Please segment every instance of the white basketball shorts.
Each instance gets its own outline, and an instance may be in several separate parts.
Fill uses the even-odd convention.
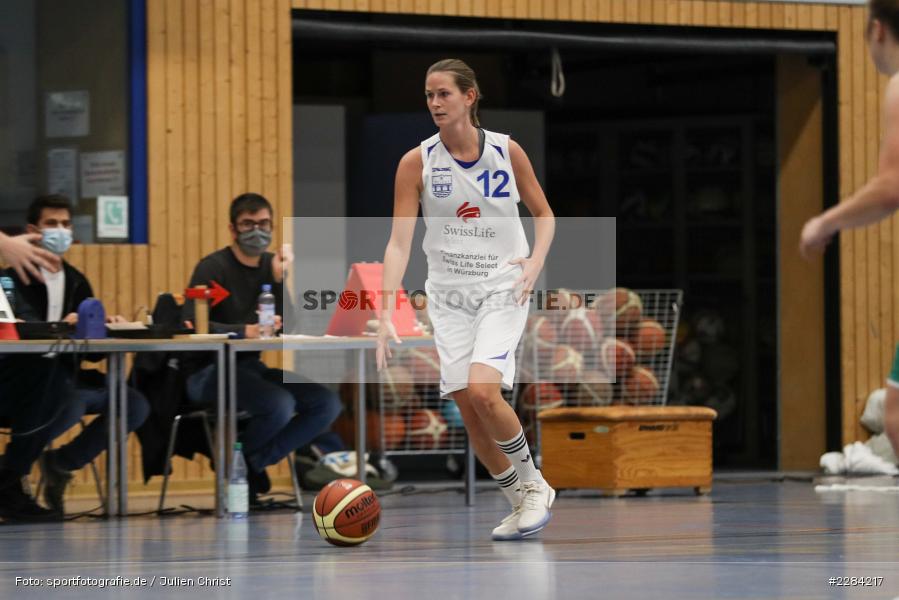
[[[440,395],[444,397],[468,387],[470,364],[479,363],[492,367],[502,373],[502,389],[512,389],[515,377],[515,353],[524,330],[528,315],[528,304],[520,306],[515,299],[514,281],[520,276],[520,270],[516,270],[498,284],[493,282],[489,289],[484,285],[474,285],[463,288],[446,289],[438,288],[427,282],[425,287],[428,299],[428,314],[433,326],[436,346],[439,355],[441,372]]]

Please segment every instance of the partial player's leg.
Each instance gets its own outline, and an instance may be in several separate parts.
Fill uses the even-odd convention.
[[[887,392],[884,404],[884,431],[892,446],[895,455],[899,457],[899,345],[897,345],[891,371],[887,379],[887,384],[886,388]]]
[[[884,430],[892,446],[895,455],[899,457],[899,387],[888,385],[884,406]]]
[[[492,539],[499,541],[518,539],[522,537],[517,528],[518,517],[521,500],[520,482],[516,471],[507,456],[500,450],[492,436],[488,432],[468,398],[467,390],[459,390],[452,395],[460,411],[471,444],[475,454],[497,482],[513,510],[492,532]]]
[[[536,467],[520,422],[512,407],[506,402],[501,393],[502,372],[491,366],[478,362],[471,364],[469,378],[468,397],[486,430],[503,453],[507,456],[521,481],[522,502],[518,517],[517,530],[523,536],[531,535],[543,529],[548,523],[551,517],[550,509],[555,497],[555,492],[546,482]]]

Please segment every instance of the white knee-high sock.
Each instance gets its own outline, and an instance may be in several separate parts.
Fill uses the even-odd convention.
[[[490,474],[496,480],[505,496],[513,508],[519,504],[521,499],[519,488],[521,484],[514,466],[511,466],[500,474]]]
[[[520,480],[524,482],[540,480],[541,476],[534,463],[534,461],[529,449],[527,441],[521,428],[518,434],[512,439],[505,441],[496,441],[499,447],[509,458]]]

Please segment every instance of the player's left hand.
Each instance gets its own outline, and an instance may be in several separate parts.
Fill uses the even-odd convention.
[[[827,245],[836,233],[827,229],[819,217],[814,217],[807,222],[804,226],[801,234],[799,247],[800,253],[805,259],[809,260],[822,253]]]
[[[543,263],[532,257],[520,257],[509,261],[509,264],[518,264],[522,269],[522,274],[516,281],[514,285],[516,290],[521,289],[516,301],[521,305],[525,305],[528,301],[537,279],[543,267]]]
[[[283,281],[285,277],[289,272],[291,264],[294,260],[294,256],[291,244],[285,242],[275,255],[272,262],[272,272],[275,281],[279,283]]]

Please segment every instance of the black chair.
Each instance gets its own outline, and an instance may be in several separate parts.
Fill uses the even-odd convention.
[[[199,419],[202,424],[204,433],[210,452],[210,460],[213,464],[213,468],[217,468],[212,457],[216,454],[210,450],[214,448],[211,424],[215,417],[214,411],[209,409],[196,409],[177,414],[174,418],[170,432],[168,443],[163,476],[163,482],[157,512],[161,514],[164,510],[165,500],[175,446],[180,425],[183,419]],[[294,456],[292,452],[287,455],[295,499],[298,509],[302,511],[303,505]],[[242,412],[238,414],[238,421],[249,418],[249,413]],[[227,478],[227,474],[222,472],[221,476]]]

